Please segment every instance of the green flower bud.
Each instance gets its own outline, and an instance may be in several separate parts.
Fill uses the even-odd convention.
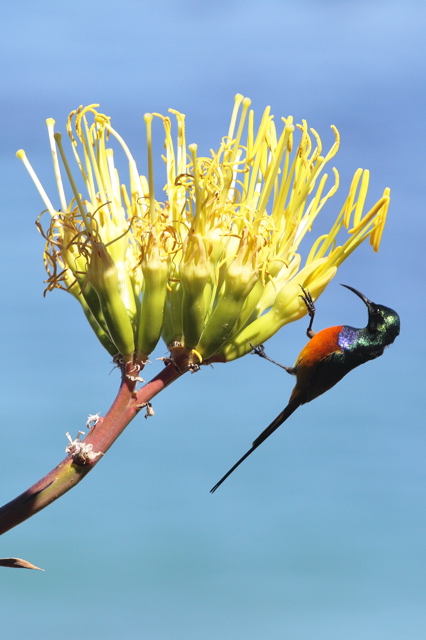
[[[119,277],[118,269],[109,255],[108,251],[102,244],[98,244],[93,247],[91,261],[88,270],[88,278],[99,298],[102,313],[109,337],[116,347],[119,354],[128,362],[131,358],[135,350],[134,331],[125,305],[123,301],[123,290],[123,282]]]
[[[190,349],[195,348],[203,331],[210,300],[207,291],[211,296],[211,272],[203,240],[198,234],[191,232],[186,238],[182,250],[182,256],[179,266],[180,280],[183,292],[182,303],[182,313],[183,339],[186,347]]]
[[[146,250],[142,259],[141,266],[143,275],[142,298],[138,322],[137,345],[137,353],[143,362],[154,349],[160,339],[163,327],[166,300],[167,296],[167,285],[169,268],[167,259],[161,257],[155,232],[153,230],[149,236]]]
[[[252,251],[248,237],[248,231],[244,228],[238,253],[226,270],[225,280],[216,305],[206,325],[196,349],[205,360],[220,349],[230,335],[239,318],[247,297],[258,279],[258,272],[253,268]]]

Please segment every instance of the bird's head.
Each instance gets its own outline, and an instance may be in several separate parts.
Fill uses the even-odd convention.
[[[366,304],[368,311],[368,323],[367,328],[370,333],[375,334],[380,333],[382,336],[383,344],[390,345],[400,333],[400,318],[396,311],[383,305],[377,304],[371,301],[364,295],[353,287],[346,285],[342,285],[357,295]]]

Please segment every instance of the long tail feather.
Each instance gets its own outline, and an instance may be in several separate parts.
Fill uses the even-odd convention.
[[[219,481],[210,491],[210,493],[214,493],[225,480],[232,474],[235,469],[277,429],[284,423],[287,419],[302,403],[300,396],[295,396],[288,404],[285,408],[259,436],[253,441],[252,446]]]

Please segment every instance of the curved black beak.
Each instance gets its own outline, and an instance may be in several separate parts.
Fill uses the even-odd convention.
[[[357,290],[349,285],[341,284],[341,285],[350,290],[358,296],[366,305],[369,310],[373,304],[367,297]]]

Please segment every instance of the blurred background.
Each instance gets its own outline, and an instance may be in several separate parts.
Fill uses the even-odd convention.
[[[65,457],[66,433],[84,429],[87,414],[106,413],[118,389],[119,375],[89,329],[78,304],[63,291],[43,296],[42,240],[33,222],[44,206],[15,152],[24,147],[53,201],[57,203],[45,122],[51,116],[64,133],[67,114],[81,104],[98,103],[131,148],[141,170],[145,172],[144,112],[175,108],[187,114],[187,139],[205,149],[216,148],[227,131],[235,93],[251,96],[258,117],[268,104],[276,116],[303,118],[320,133],[327,148],[332,142],[331,123],[339,128],[343,144],[333,163],[341,174],[341,188],[322,214],[328,224],[342,206],[353,174],[358,167],[371,169],[369,204],[373,205],[387,185],[393,193],[390,214],[379,255],[366,245],[349,258],[317,304],[316,330],[334,324],[366,325],[366,307],[337,283],[351,284],[373,300],[395,308],[401,315],[402,334],[383,357],[358,369],[327,394],[303,407],[212,496],[208,491],[285,405],[294,382],[278,368],[252,356],[185,376],[154,401],[155,419],[137,418],[91,474],[63,498],[1,538],[0,556],[20,556],[46,569],[45,573],[1,569],[0,615],[3,638],[74,638],[79,631],[94,639],[207,640],[296,640],[423,639],[426,635],[425,339],[424,206],[425,156],[425,4],[420,1],[234,0],[210,2],[76,0],[72,3],[24,0],[1,8],[0,190],[1,196],[0,268],[2,359],[0,499],[4,504],[30,486]],[[306,320],[284,328],[266,347],[270,356],[290,366],[306,341]],[[162,365],[154,359],[149,374],[154,376]],[[166,355],[162,344],[155,356]]]

